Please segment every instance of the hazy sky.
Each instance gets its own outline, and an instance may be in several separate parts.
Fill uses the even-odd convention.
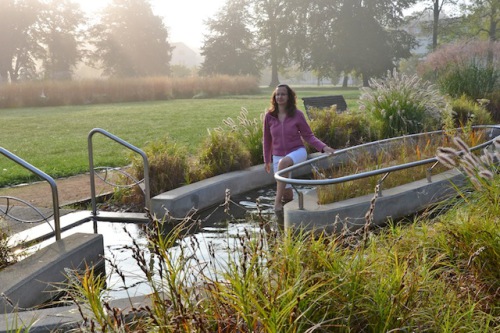
[[[164,18],[164,21],[169,31],[170,38],[169,42],[183,42],[190,47],[194,49],[199,49],[202,45],[204,31],[206,27],[203,22],[209,18],[213,17],[216,12],[225,4],[226,0],[150,0],[154,13]],[[73,0],[79,3],[84,10],[91,11],[97,11],[109,3],[109,0]],[[408,14],[414,10],[408,10]]]
[[[203,41],[203,35],[205,27],[204,21],[214,15],[224,4],[227,0],[150,0],[154,13],[164,18],[164,22],[168,29],[170,37],[170,42],[183,42],[192,48],[199,49]],[[105,6],[110,1],[106,0],[74,0],[81,5],[82,9],[89,11],[97,11]]]

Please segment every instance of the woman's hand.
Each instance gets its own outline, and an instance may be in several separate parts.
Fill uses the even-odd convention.
[[[265,165],[265,169],[267,173],[270,173],[271,169],[271,165],[270,163],[266,163]]]
[[[323,152],[332,155],[335,151],[334,149],[328,146],[326,146],[323,148]]]

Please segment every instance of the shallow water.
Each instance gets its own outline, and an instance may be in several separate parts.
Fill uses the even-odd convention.
[[[179,257],[182,247],[183,256],[193,256],[197,259],[192,262],[199,267],[193,267],[194,271],[199,270],[201,266],[205,266],[203,274],[215,274],[214,257],[219,268],[225,265],[228,254],[235,254],[235,249],[239,246],[238,236],[243,235],[247,232],[251,234],[260,231],[259,222],[253,218],[260,212],[263,220],[271,222],[275,220],[272,211],[274,199],[274,186],[231,198],[231,214],[237,210],[236,218],[230,218],[229,215],[223,213],[224,205],[214,208],[209,213],[210,218],[202,221],[196,231],[179,240],[178,245],[171,248],[169,252],[172,257]],[[136,261],[132,256],[133,252],[131,248],[134,240],[149,259],[146,236],[142,225],[123,223],[98,222],[98,233],[103,235],[106,263],[107,285],[109,289],[103,297],[110,299],[119,299],[148,294],[152,291]],[[93,222],[88,222],[62,233],[62,238],[77,232],[86,233],[93,233]],[[226,216],[225,220],[212,221],[216,216]],[[121,273],[119,275],[114,267],[118,268]],[[245,217],[241,214],[243,210]]]

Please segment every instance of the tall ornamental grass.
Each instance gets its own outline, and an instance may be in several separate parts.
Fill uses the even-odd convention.
[[[244,94],[257,94],[259,90],[257,78],[248,76],[215,76],[211,77],[192,77],[182,78],[160,77],[114,79],[90,79],[75,81],[30,81],[0,85],[0,108],[12,108],[71,105],[132,102],[162,100],[200,98]]]
[[[392,72],[388,71],[386,77],[382,79],[370,79],[370,87],[363,87],[359,102],[360,106],[360,111],[366,112],[374,129],[378,134],[380,139],[435,130],[440,129],[444,110],[446,110],[446,103],[445,99],[434,86],[427,81],[422,80],[415,75],[409,76],[405,74],[400,74],[395,70]]]
[[[337,178],[359,173],[426,159],[434,157],[437,148],[447,144],[449,140],[448,136],[436,135],[427,135],[420,137],[403,139],[374,152],[368,148],[347,152],[346,162],[329,169],[313,169],[313,179],[319,179]],[[337,184],[317,186],[318,204],[326,204],[371,194],[384,175],[380,175],[357,180],[344,182]],[[393,172],[379,184],[381,189],[395,187],[426,178],[430,164]],[[431,171],[434,175],[446,170],[441,166],[437,166]]]
[[[152,197],[175,188],[185,185],[189,176],[189,167],[187,155],[187,150],[183,147],[174,142],[171,138],[165,137],[161,139],[147,143],[147,146],[143,149],[148,159],[149,167],[148,171],[150,179],[150,193]],[[140,180],[144,178],[144,166],[142,157],[135,155],[131,157],[131,173],[134,178]]]
[[[485,98],[490,93],[500,88],[499,86],[500,80],[500,71],[496,70],[491,67],[483,68],[479,66],[474,60],[471,60],[470,64],[462,67],[457,67],[449,70],[449,72],[443,74],[437,81],[440,88],[443,92],[455,98],[457,98],[464,94],[475,100]]]
[[[493,124],[492,116],[485,106],[477,102],[472,100],[465,95],[463,95],[459,98],[453,99],[450,104],[451,104],[452,116],[454,120],[454,127],[457,128],[467,126],[468,124],[473,125],[480,125]]]
[[[198,156],[198,164],[196,168],[199,172],[197,178],[199,179],[203,179],[233,171],[245,169],[251,166],[251,159],[250,154],[242,142],[239,141],[236,133],[224,133],[214,130],[212,131],[208,131],[208,135],[201,147]]]
[[[263,119],[264,113],[261,114],[259,119],[256,118],[250,119],[246,108],[242,108],[235,121],[233,118],[229,117],[223,120],[223,125],[214,129],[216,131],[224,135],[227,133],[233,133],[239,141],[242,142],[250,154],[251,165],[257,165],[263,163],[262,143],[263,131]]]
[[[317,137],[331,147],[337,148],[341,148],[358,145],[363,143],[372,141],[376,139],[375,133],[371,131],[371,127],[367,118],[363,112],[347,111],[340,113],[336,113],[336,107],[334,106],[329,109],[310,108],[309,112],[312,118],[309,122],[311,128],[316,137]],[[314,149],[308,146],[309,151],[313,153]]]
[[[418,71],[422,77],[437,83],[443,93],[447,94],[455,98],[465,95],[473,100],[482,99],[500,88],[500,42],[496,42],[475,40],[467,40],[444,45],[427,56],[426,60],[419,66]]]
[[[6,231],[0,229],[0,270],[6,267],[11,264],[15,263],[17,259],[16,258],[13,252],[8,246],[9,237]]]

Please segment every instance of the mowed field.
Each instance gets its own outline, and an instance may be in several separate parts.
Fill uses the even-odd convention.
[[[54,178],[63,177],[88,172],[88,133],[95,128],[101,128],[142,149],[149,142],[166,137],[184,147],[192,154],[196,154],[207,135],[206,131],[222,125],[222,121],[229,117],[236,119],[243,107],[247,110],[251,119],[260,117],[269,105],[272,89],[263,87],[260,94],[252,95],[231,96],[208,99],[184,99],[164,101],[129,103],[10,109],[0,109],[0,146],[18,156]],[[93,138],[95,166],[123,166],[129,163],[130,154],[125,148],[97,133]],[[303,109],[302,97],[338,94],[343,94],[350,108],[356,108],[359,95],[359,89],[344,90],[333,87],[296,87],[298,109]],[[0,187],[34,180],[29,173],[4,156],[0,154]]]

